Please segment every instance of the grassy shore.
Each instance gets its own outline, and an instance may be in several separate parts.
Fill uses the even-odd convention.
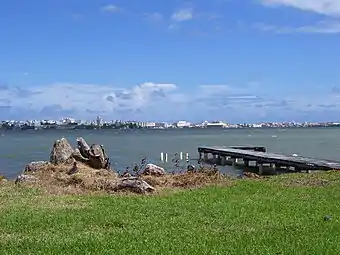
[[[179,189],[175,191],[164,190],[156,195],[85,195],[48,195],[37,188],[17,186],[10,182],[0,184],[0,254],[7,254],[338,254],[340,247],[340,173],[330,172],[306,175],[284,175],[266,179],[257,179],[235,180],[228,186],[213,186],[196,189]],[[325,220],[326,215],[330,216]]]

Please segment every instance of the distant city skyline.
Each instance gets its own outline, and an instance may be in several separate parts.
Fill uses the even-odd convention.
[[[204,120],[220,119],[232,123],[247,123],[296,121],[323,122],[340,120],[340,78],[339,74],[340,58],[340,0],[237,0],[157,1],[153,0],[139,1],[132,0],[100,1],[29,1],[12,0],[3,2],[0,9],[0,28],[3,35],[0,48],[0,119],[59,119],[65,116],[73,116],[78,119],[94,119],[98,114],[106,119],[165,121],[172,122],[183,119],[193,122]]]
[[[252,123],[248,122],[240,123],[235,123],[229,122],[222,120],[204,120],[193,122],[187,120],[167,121],[162,120],[158,121],[154,121],[144,120],[140,121],[136,120],[127,120],[109,119],[105,119],[98,115],[96,119],[78,119],[70,117],[59,119],[45,119],[23,120],[0,120],[0,125],[7,124],[30,125],[34,126],[41,125],[61,125],[61,126],[70,124],[85,125],[91,125],[100,126],[108,124],[108,125],[120,123],[126,124],[133,123],[143,127],[160,127],[175,126],[180,127],[203,126],[219,126],[217,125],[234,127],[239,126],[244,126],[246,125],[254,127],[260,127],[261,125],[268,126],[277,126],[302,125],[315,126],[330,125],[334,125],[339,126],[340,122],[333,121],[321,122],[311,122],[305,121],[301,122],[297,121],[275,122],[256,122]]]

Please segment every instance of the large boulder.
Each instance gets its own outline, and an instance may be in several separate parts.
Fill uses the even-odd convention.
[[[61,138],[60,140],[55,141],[54,145],[50,154],[50,161],[52,164],[56,164],[56,165],[65,163],[71,156],[73,152],[73,148],[65,138]]]
[[[161,176],[163,176],[167,173],[166,172],[162,167],[152,164],[147,164],[144,171],[143,170],[143,175]]]

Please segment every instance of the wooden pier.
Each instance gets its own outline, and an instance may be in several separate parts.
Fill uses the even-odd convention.
[[[227,165],[227,162],[231,162],[234,167],[239,160],[242,160],[245,167],[249,167],[251,162],[255,162],[255,166],[259,167],[259,174],[263,174],[264,165],[268,165],[274,169],[283,168],[289,169],[293,167],[295,171],[299,171],[304,170],[308,172],[311,170],[340,170],[340,161],[336,161],[328,160],[297,156],[292,156],[266,152],[266,148],[259,146],[230,146],[226,147],[199,147],[198,149],[200,161],[209,162],[213,162],[218,165]],[[210,154],[212,157],[208,158]]]

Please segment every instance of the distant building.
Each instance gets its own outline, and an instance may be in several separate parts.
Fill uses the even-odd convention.
[[[175,123],[175,126],[178,128],[190,127],[191,123],[186,121],[177,121],[179,122]]]
[[[206,126],[208,128],[225,128],[229,126],[225,123],[221,121],[217,121],[219,122],[206,123],[205,127]]]
[[[168,123],[164,122],[158,122],[160,123],[155,123],[155,128],[168,128],[169,127]]]
[[[98,126],[102,126],[103,124],[103,120],[99,115],[96,120],[97,127]]]
[[[148,128],[155,128],[156,124],[155,122],[147,122],[145,127]]]

